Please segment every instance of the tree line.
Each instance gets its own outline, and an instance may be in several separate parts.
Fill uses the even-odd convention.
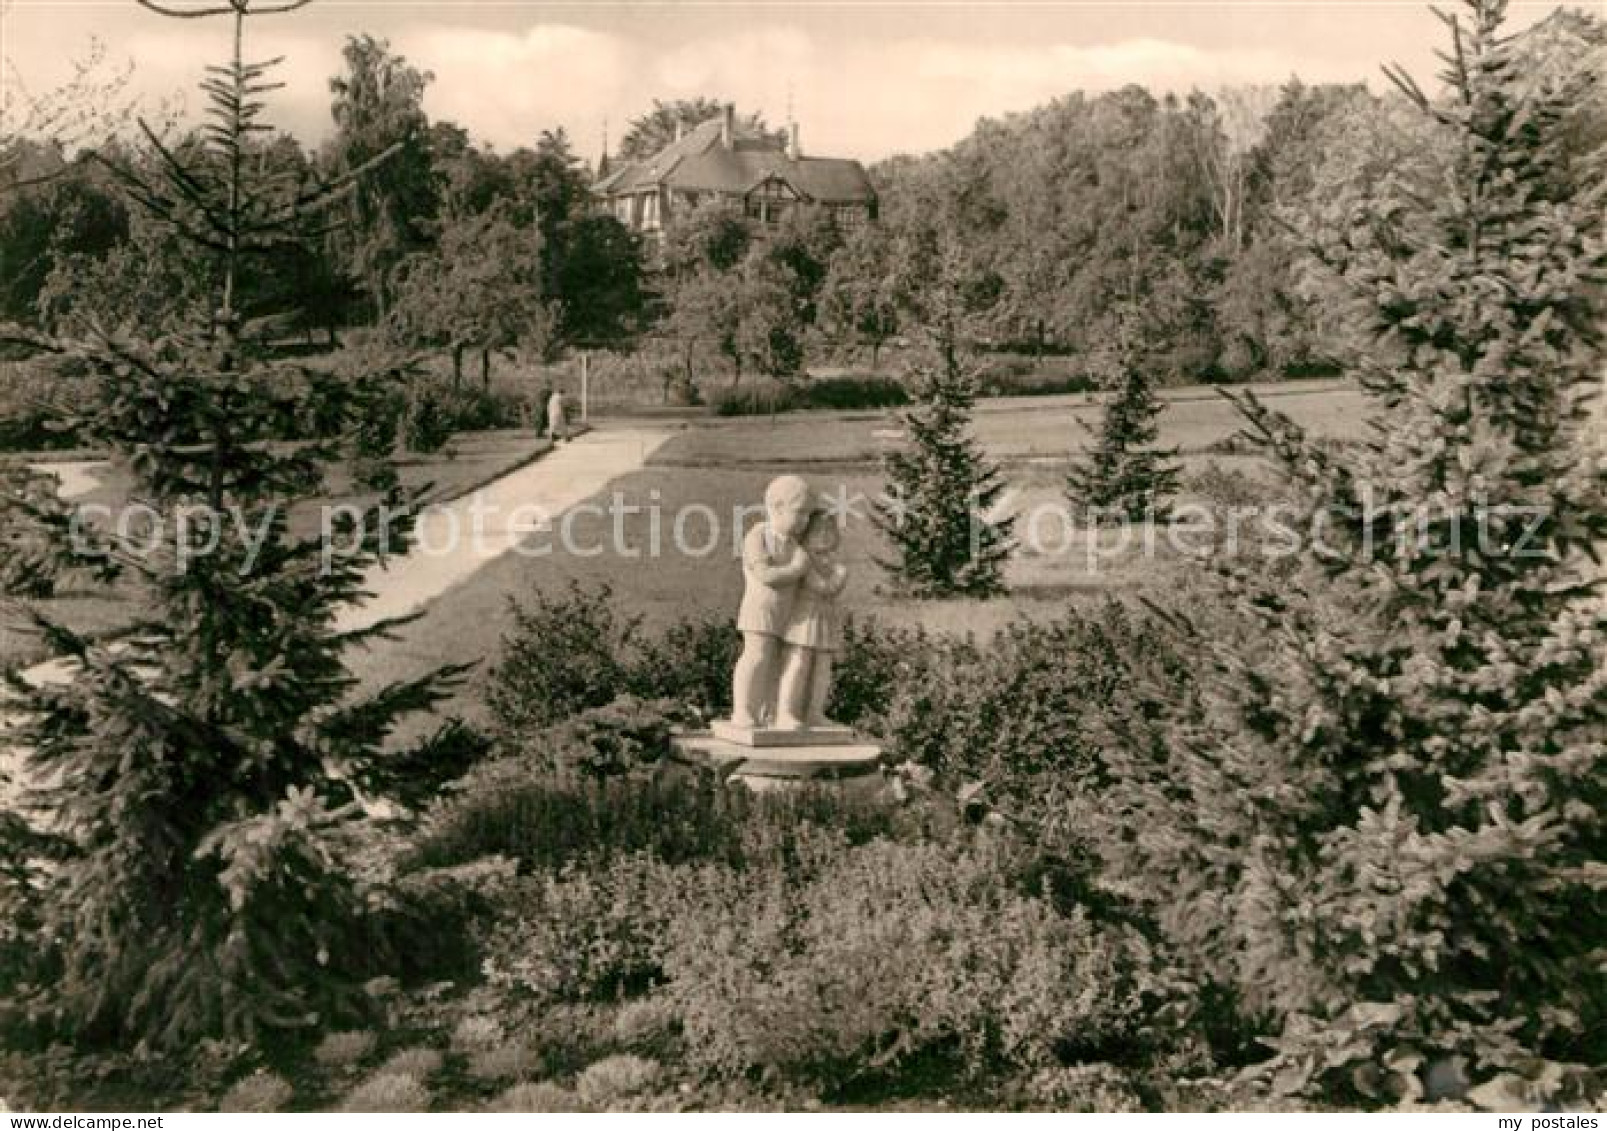
[[[936,154],[891,157],[869,170],[879,194],[880,220],[844,230],[829,213],[804,209],[765,229],[733,202],[710,202],[675,222],[656,248],[592,206],[592,172],[560,128],[502,155],[476,142],[460,124],[429,120],[422,101],[433,78],[373,36],[352,36],[330,86],[333,136],[312,152],[288,136],[258,131],[245,143],[258,172],[308,187],[329,182],[383,153],[389,156],[343,200],[337,221],[264,250],[242,274],[237,308],[267,336],[334,339],[341,327],[378,327],[394,340],[449,355],[457,380],[474,357],[484,378],[502,350],[550,361],[576,345],[646,351],[695,388],[751,375],[796,382],[815,364],[879,367],[921,327],[939,274],[963,292],[965,343],[984,352],[1021,354],[1100,384],[1105,348],[1136,309],[1148,376],[1154,383],[1274,379],[1340,372],[1330,286],[1302,252],[1301,232],[1332,223],[1405,158],[1446,143],[1399,94],[1375,94],[1364,86],[1302,83],[1157,96],[1136,85],[1097,95],[1073,93],[1026,113],[980,121],[968,138]],[[154,169],[162,160],[151,147],[110,142],[110,161],[73,161],[59,144],[13,142],[4,171],[18,189],[0,196],[0,316],[53,329],[85,316],[109,323],[191,315],[210,281],[173,238],[172,224],[131,209],[113,168]],[[688,126],[722,111],[717,98],[654,102],[621,139],[619,160],[647,156]],[[1603,43],[1600,21],[1566,15],[1571,33],[1526,46],[1537,68]],[[1584,149],[1601,123],[1582,108],[1572,128]],[[747,130],[773,134],[759,114],[744,114]],[[199,132],[171,145],[181,155],[202,142]]]

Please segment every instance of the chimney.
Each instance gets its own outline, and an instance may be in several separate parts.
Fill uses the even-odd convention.
[[[794,121],[789,124],[787,140],[787,156],[794,161],[801,159],[800,135],[798,123]]]
[[[729,149],[733,148],[735,127],[735,112],[733,103],[726,103],[723,109],[721,136],[721,143],[724,148]]]

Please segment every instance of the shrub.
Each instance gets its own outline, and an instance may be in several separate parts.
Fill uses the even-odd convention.
[[[454,717],[446,721],[421,740],[401,750],[387,751],[375,764],[366,779],[367,786],[408,807],[420,806],[437,797],[446,783],[460,778],[486,757],[491,748],[490,738]]]
[[[1598,548],[1607,540],[1607,483],[1587,402],[1600,391],[1605,245],[1586,230],[1600,213],[1600,187],[1574,184],[1601,156],[1599,134],[1584,153],[1564,123],[1599,82],[1599,68],[1536,66],[1529,37],[1505,35],[1500,0],[1470,0],[1454,25],[1445,78],[1455,97],[1432,103],[1407,79],[1400,83],[1425,126],[1445,139],[1444,157],[1429,149],[1358,200],[1315,218],[1311,237],[1340,274],[1336,305],[1346,320],[1346,368],[1373,399],[1377,428],[1344,450],[1311,444],[1299,427],[1247,396],[1236,401],[1295,501],[1288,528],[1314,531],[1278,576],[1225,568],[1213,603],[1238,615],[1255,646],[1229,648],[1201,633],[1202,711],[1181,716],[1168,759],[1123,775],[1114,804],[1162,835],[1136,838],[1141,858],[1121,879],[1152,894],[1156,915],[1178,945],[1271,1019],[1279,1034],[1264,1078],[1278,1093],[1352,1105],[1416,1100],[1444,1064],[1458,1065],[1475,1102],[1589,1103],[1590,1068],[1607,1060],[1607,982],[1600,978],[1607,785],[1607,613]]]
[[[802,386],[801,393],[807,407],[829,409],[864,409],[898,407],[909,404],[911,399],[905,385],[897,379],[873,375],[855,375],[809,381]]]
[[[528,737],[587,708],[602,707],[628,688],[628,669],[625,659],[639,622],[618,617],[611,602],[613,592],[607,584],[588,589],[575,582],[560,594],[535,593],[529,608],[509,600],[513,629],[504,636],[501,657],[490,675],[484,698],[502,737],[513,740]]]
[[[314,1059],[320,1064],[329,1068],[346,1068],[356,1065],[372,1054],[376,1044],[374,1033],[367,1031],[329,1032],[313,1050]]]
[[[508,1113],[566,1113],[587,1111],[588,1107],[575,1092],[551,1082],[518,1084],[499,1095],[486,1109],[491,1112]]]
[[[420,1079],[427,1079],[441,1071],[444,1065],[444,1057],[440,1051],[429,1048],[413,1048],[400,1050],[388,1057],[378,1070],[376,1075],[405,1075]]]
[[[535,747],[543,752],[545,762],[560,774],[596,780],[623,777],[662,763],[671,753],[672,729],[683,717],[675,705],[667,701],[645,702],[627,694],[604,706],[588,709],[552,729]]]
[[[413,1076],[407,1074],[381,1073],[362,1083],[349,1094],[341,1106],[341,1110],[347,1112],[393,1112],[404,1113],[428,1111],[430,1106],[430,1091]]]
[[[409,390],[402,419],[402,436],[408,450],[419,453],[435,453],[444,448],[454,433],[451,419],[435,388],[429,382],[421,382]]]
[[[1071,611],[1048,625],[1019,620],[1001,629],[985,649],[965,638],[930,639],[922,645],[924,660],[893,662],[884,707],[866,717],[866,725],[886,740],[891,758],[924,764],[952,786],[969,781],[982,782],[1025,814],[1042,812],[1051,793],[1063,801],[1067,793],[1095,787],[1102,780],[1103,753],[1114,744],[1143,748],[1157,736],[1170,699],[1181,695],[1188,677],[1162,626],[1111,601],[1089,615]],[[888,655],[867,646],[867,670],[888,670]]]
[[[623,856],[602,865],[569,866],[554,874],[541,874],[524,881],[488,940],[485,973],[490,986],[544,1002],[606,1000],[642,992],[660,978],[662,943],[678,907],[681,874],[646,856]]]
[[[429,815],[403,866],[410,869],[453,866],[499,854],[517,860],[524,870],[561,867],[580,860],[596,860],[623,853],[644,852],[669,862],[735,856],[741,840],[735,817],[754,802],[741,791],[724,787],[710,775],[692,774],[595,781],[562,781],[524,759],[504,759],[478,768]]]
[[[811,409],[848,410],[899,407],[909,404],[911,398],[903,383],[893,378],[870,375],[861,375],[814,379],[790,384],[769,383],[723,390],[715,395],[712,405],[717,416],[752,416]]]
[[[437,868],[424,867],[404,873],[377,893],[371,909],[379,931],[394,942],[390,948],[395,957],[393,973],[406,978],[458,978],[472,971],[479,960],[472,940],[472,926],[491,908],[510,881],[515,867],[513,860],[490,853],[474,860]]]
[[[507,1039],[506,1028],[494,1017],[483,1014],[471,1013],[461,1018],[453,1031],[452,1044],[459,1050],[482,1051],[501,1047]]]
[[[640,1095],[651,1090],[661,1077],[661,1066],[654,1061],[629,1054],[608,1057],[589,1066],[577,1076],[575,1087],[582,1100],[592,1105],[605,1106]]]
[[[616,856],[642,853],[670,864],[701,860],[746,861],[784,853],[786,838],[800,824],[822,824],[841,829],[854,843],[919,830],[922,816],[893,809],[879,799],[829,786],[757,795],[743,786],[725,786],[715,774],[687,767],[675,772],[611,779],[558,778],[523,758],[489,762],[468,775],[425,819],[421,830],[401,862],[404,886],[414,883],[413,875],[454,878],[474,860],[491,869],[499,856],[518,861],[522,871],[555,870],[584,862],[604,862]]]
[[[664,1052],[673,1040],[677,1024],[673,1010],[668,1003],[659,998],[642,998],[627,1001],[621,1004],[614,1017],[612,1038],[623,1049],[640,1052]]]
[[[1086,392],[1098,387],[1095,379],[1088,372],[1074,368],[1074,361],[1064,357],[1027,356],[990,352],[979,360],[978,377],[981,395],[1004,397],[1054,395]]]
[[[638,696],[671,700],[711,718],[728,712],[731,704],[732,674],[742,642],[729,618],[680,619],[656,637],[639,636],[629,666],[628,684]]]
[[[81,367],[51,359],[31,358],[26,360],[0,360],[0,451],[40,451],[71,448],[80,445],[81,439],[71,417],[89,407],[96,394],[95,385]]]
[[[219,1101],[218,1108],[219,1112],[275,1112],[283,1110],[294,1096],[294,1087],[279,1074],[259,1069],[230,1087]]]
[[[795,865],[740,872],[715,866],[697,868],[663,941],[664,995],[680,1018],[689,1062],[713,1073],[735,1075],[766,1068],[837,1083],[900,1071],[937,1055],[947,1074],[1015,1070],[1125,1047],[1138,1038],[1158,1001],[1148,950],[1136,933],[1097,925],[1080,912],[1063,916],[1045,901],[1016,891],[995,852],[986,846],[898,844],[880,839],[854,848],[827,832],[805,839]]]
[[[883,454],[883,470],[888,483],[870,518],[891,545],[891,556],[878,560],[901,591],[915,597],[993,597],[1004,593],[1003,566],[1014,549],[1014,516],[997,509],[1006,486],[998,468],[977,442],[970,423],[975,396],[972,376],[963,370],[952,345],[938,350],[937,364],[922,371],[921,402],[900,415],[910,441]]]
[[[623,620],[607,606],[611,593],[604,587],[538,603],[504,640],[504,662],[493,672],[491,696],[501,731],[529,746],[560,711],[566,717],[587,709],[603,709],[621,693],[660,702],[667,713],[671,703],[704,718],[719,717],[730,710],[731,677],[742,642],[728,618],[695,617],[678,620],[656,635],[644,634],[634,620]],[[848,618],[834,677],[831,717],[851,723],[885,708],[895,685],[915,678],[929,642],[925,630],[884,625],[872,620]],[[547,619],[576,616],[572,623],[591,624],[593,633],[611,635],[615,641],[611,665],[584,655],[579,663],[595,674],[578,687],[552,688],[563,676],[555,672],[561,660],[539,645]],[[535,699],[559,704],[552,708],[537,708]]]
[[[558,596],[537,593],[528,607],[515,607],[513,628],[504,636],[501,657],[492,672],[485,696],[499,734],[511,748],[536,749],[550,727],[584,711],[603,709],[622,695],[664,701],[659,708],[671,715],[678,706],[705,718],[717,717],[730,709],[731,677],[742,642],[728,618],[684,617],[654,636],[643,632],[638,619],[622,617],[613,606],[612,590],[605,585],[588,588],[575,584]],[[849,618],[835,674],[831,710],[833,717],[850,723],[885,709],[895,684],[915,679],[930,641],[924,631]],[[457,764],[478,758],[472,732],[445,736],[464,745]],[[413,773],[410,777],[429,793],[439,788]]]

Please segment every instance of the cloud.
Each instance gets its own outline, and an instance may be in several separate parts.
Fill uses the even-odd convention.
[[[807,149],[869,158],[948,145],[966,135],[979,117],[1022,111],[1076,89],[1098,92],[1137,82],[1157,92],[1242,83],[1278,83],[1296,72],[1309,81],[1364,78],[1372,66],[1355,58],[1356,43],[1301,57],[1262,44],[1212,49],[1160,35],[1129,36],[1102,43],[991,41],[913,34],[862,37],[781,23],[758,23],[685,36],[677,42],[624,30],[599,31],[576,22],[534,22],[497,27],[446,22],[449,5],[423,16],[419,8],[331,7],[321,23],[265,22],[253,41],[255,57],[288,56],[277,77],[288,85],[273,98],[270,122],[315,143],[330,131],[328,79],[339,70],[345,34],[369,28],[435,77],[425,96],[432,118],[453,120],[503,150],[532,142],[542,129],[564,126],[582,155],[593,157],[605,118],[615,139],[656,98],[720,95],[779,123],[793,104]],[[35,87],[49,82],[78,35],[102,33],[115,55],[134,58],[137,87],[159,97],[184,89],[192,112],[200,103],[194,88],[202,63],[226,53],[227,27],[191,24],[175,28],[97,10],[96,21],[84,25],[78,8],[53,11],[42,5],[10,12],[3,49]]]
[[[862,103],[874,105],[888,132],[873,142],[883,153],[890,149],[920,150],[946,145],[966,134],[979,118],[1026,110],[1076,90],[1097,93],[1137,83],[1156,93],[1218,88],[1226,85],[1280,83],[1296,72],[1311,82],[1363,77],[1341,63],[1293,56],[1270,50],[1207,51],[1191,45],[1154,38],[1136,38],[1107,44],[975,45],[919,39],[896,42],[853,61],[844,78],[845,84],[863,83]],[[881,75],[897,76],[896,81],[881,81]]]
[[[564,124],[583,149],[591,144],[598,124],[640,74],[636,52],[625,42],[610,35],[567,25],[537,24],[518,34],[472,29],[422,27],[400,31],[395,38],[396,47],[436,76],[426,95],[426,107],[432,118],[453,120],[468,127],[473,135],[505,149],[532,143],[542,129]]]
[[[651,71],[667,94],[680,98],[728,91],[733,99],[740,93],[746,106],[767,108],[774,117],[784,113],[787,88],[814,79],[820,63],[815,45],[810,36],[794,28],[772,27],[695,41],[663,53],[652,60]]]
[[[339,70],[341,40],[296,35],[277,28],[261,31],[248,47],[248,59],[255,61],[283,58],[266,78],[285,87],[266,96],[267,107],[262,120],[267,124],[311,141],[323,136],[330,127],[328,79]],[[149,30],[120,39],[114,47],[134,61],[134,84],[148,107],[174,100],[183,120],[195,121],[206,99],[198,89],[203,66],[229,57],[228,34],[221,27],[212,27],[188,36],[161,35]]]

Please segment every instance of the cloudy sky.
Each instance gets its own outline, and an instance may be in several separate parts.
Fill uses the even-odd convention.
[[[435,77],[425,105],[432,118],[455,120],[502,150],[528,142],[543,128],[565,126],[583,157],[595,158],[606,123],[613,136],[654,97],[719,96],[783,122],[791,99],[807,151],[871,158],[943,146],[967,134],[977,118],[1024,110],[1073,89],[1100,91],[1136,81],[1158,91],[1302,79],[1378,82],[1378,63],[1393,59],[1425,79],[1436,67],[1430,51],[1444,39],[1437,21],[1419,0],[1174,0],[1170,2],[827,0],[810,3],[660,2],[549,3],[544,0],[317,0],[309,9],[256,22],[254,56],[288,56],[271,121],[312,143],[329,130],[327,79],[339,69],[339,49],[349,33],[372,32]],[[202,65],[226,53],[227,21],[168,21],[129,0],[0,0],[0,55],[31,90],[57,84],[98,35],[112,59],[133,60],[140,92],[165,97],[193,86]],[[1512,7],[1515,26],[1538,20],[1553,3],[1517,1]]]

